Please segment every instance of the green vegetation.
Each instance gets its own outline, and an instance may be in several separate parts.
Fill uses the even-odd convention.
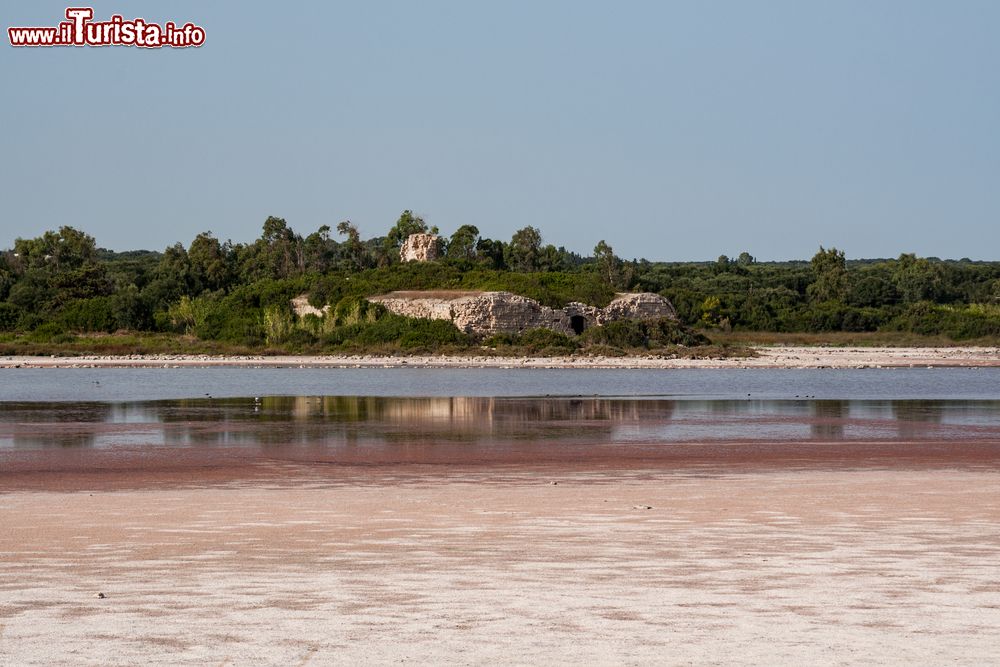
[[[983,339],[987,341],[1000,338],[1000,262],[945,261],[905,254],[896,259],[847,261],[841,251],[821,248],[811,262],[760,263],[732,261],[722,256],[715,264],[655,264],[640,273],[639,287],[661,292],[673,301],[683,322],[700,322],[704,327],[725,332],[746,331],[785,333],[890,332],[940,337],[952,341]]]
[[[734,260],[722,255],[716,262],[672,263],[621,260],[603,239],[588,258],[544,242],[541,231],[531,226],[518,230],[509,241],[484,238],[474,225],[463,225],[442,242],[443,258],[437,262],[400,264],[397,250],[409,233],[436,230],[410,211],[404,211],[385,236],[365,240],[348,220],[302,237],[276,216],[265,220],[260,238],[247,244],[220,241],[208,232],[197,235],[187,247],[177,243],[161,251],[114,252],[98,248],[92,236],[68,226],[16,244],[0,256],[0,350],[5,353],[264,352],[465,352],[508,354],[630,354],[640,352],[678,354],[693,349],[733,354],[733,348],[708,348],[710,342],[736,345],[779,340],[853,344],[970,341],[995,344],[1000,340],[1000,262],[948,261],[905,254],[889,260],[850,260],[838,249],[821,247],[811,261],[764,263],[744,251]],[[604,307],[618,291],[652,291],[668,297],[676,306],[681,322],[618,322],[571,337],[544,330],[478,341],[445,322],[418,320],[393,315],[364,298],[392,290],[507,290],[556,308],[574,300]],[[304,293],[315,308],[330,307],[326,316],[295,316],[289,300]]]

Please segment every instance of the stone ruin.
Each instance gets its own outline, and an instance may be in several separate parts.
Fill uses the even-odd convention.
[[[677,320],[677,313],[668,299],[656,293],[642,292],[644,293],[618,293],[613,301],[605,308],[600,310],[597,316],[597,324],[623,319],[644,320],[658,319],[664,317]]]
[[[321,318],[330,310],[330,306],[326,305],[321,309],[316,308],[309,303],[307,293],[291,299],[291,305],[294,312],[300,318],[309,315],[314,315]]]
[[[400,258],[401,262],[408,262],[412,261],[423,262],[433,261],[441,257],[441,243],[439,235],[431,234],[412,234],[406,240],[400,249]]]
[[[380,296],[369,297],[369,301],[382,304],[392,313],[418,318],[448,320],[465,333],[480,335],[503,333],[519,334],[531,329],[544,328],[568,335],[578,335],[588,328],[623,319],[645,320],[663,318],[677,319],[676,311],[667,299],[655,293],[620,293],[605,309],[573,302],[561,309],[549,308],[532,299],[502,291],[399,291]]]

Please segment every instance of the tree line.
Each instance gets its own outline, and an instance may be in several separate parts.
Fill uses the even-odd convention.
[[[305,235],[295,232],[283,218],[267,217],[259,238],[247,244],[220,240],[208,231],[197,235],[186,247],[178,242],[160,252],[142,250],[115,252],[99,248],[93,237],[68,225],[31,239],[17,239],[14,247],[0,254],[0,330],[7,339],[53,340],[94,332],[136,331],[173,333],[246,345],[343,346],[375,327],[378,321],[395,322],[376,342],[392,342],[412,333],[418,340],[463,342],[442,328],[419,336],[411,329],[430,325],[398,322],[364,306],[364,297],[397,289],[502,289],[529,296],[556,308],[572,300],[604,306],[618,291],[653,291],[670,298],[686,326],[712,331],[833,332],[897,331],[967,340],[1000,336],[1000,263],[922,258],[909,253],[883,260],[848,260],[840,249],[821,247],[809,261],[759,262],[748,252],[710,262],[657,262],[621,259],[603,239],[586,257],[545,242],[539,229],[530,226],[517,230],[509,240],[490,239],[470,223],[441,238],[441,259],[435,262],[400,264],[399,248],[410,234],[439,232],[408,209],[383,236],[364,239],[350,220]],[[330,307],[327,316],[298,318],[291,310],[290,299],[305,293],[316,308]]]

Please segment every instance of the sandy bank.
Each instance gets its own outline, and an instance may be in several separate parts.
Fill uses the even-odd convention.
[[[631,357],[537,357],[519,358],[484,356],[418,356],[396,357],[368,355],[291,356],[134,355],[126,356],[30,357],[15,356],[0,357],[0,368],[21,367],[53,368],[78,367],[201,367],[212,366],[378,368],[410,366],[442,368],[609,368],[620,369],[721,368],[870,368],[893,367],[1000,367],[1000,348],[981,347],[925,348],[868,347],[829,348],[825,347],[757,347],[758,356],[749,358],[672,359],[653,356]]]

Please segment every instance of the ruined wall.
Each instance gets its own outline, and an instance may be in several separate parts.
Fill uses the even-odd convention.
[[[291,300],[292,309],[300,318],[306,315],[311,314],[321,318],[330,310],[330,305],[325,306],[321,309],[317,309],[308,303],[308,295],[303,294]]]
[[[498,292],[398,292],[369,298],[370,301],[382,304],[390,311],[405,316],[432,319],[451,320],[462,332],[483,335],[499,333],[517,333],[536,328],[548,328],[569,335],[573,333],[569,321],[569,317],[565,312],[546,307],[529,298],[502,291]]]
[[[588,328],[621,319],[643,320],[664,317],[676,319],[676,312],[668,300],[653,293],[621,294],[604,309],[574,302],[561,309],[554,309],[544,306],[532,299],[507,292],[412,291],[400,292],[369,298],[372,302],[380,303],[392,312],[405,316],[432,319],[451,320],[462,332],[481,335],[490,335],[498,333],[518,333],[537,328],[546,328],[568,335],[577,334]]]
[[[432,261],[438,259],[441,255],[441,244],[439,235],[429,234],[412,234],[406,240],[400,249],[400,258],[402,262],[416,261],[421,262]]]
[[[545,328],[569,335],[574,333],[570,325],[570,317],[562,310],[556,310],[542,305],[532,299],[506,292],[485,292],[478,297],[464,300],[454,303],[452,309],[452,320],[460,330],[470,333],[479,333],[489,335],[497,333],[521,333],[530,329]]]
[[[369,302],[379,303],[386,307],[390,312],[409,317],[443,320],[452,320],[452,305],[458,296],[425,296],[418,292],[394,292],[383,296],[368,297]]]
[[[613,301],[606,307],[600,310],[597,316],[597,323],[602,324],[606,322],[625,319],[642,320],[647,320],[663,318],[677,319],[676,311],[669,300],[657,294],[656,293],[619,293]]]

